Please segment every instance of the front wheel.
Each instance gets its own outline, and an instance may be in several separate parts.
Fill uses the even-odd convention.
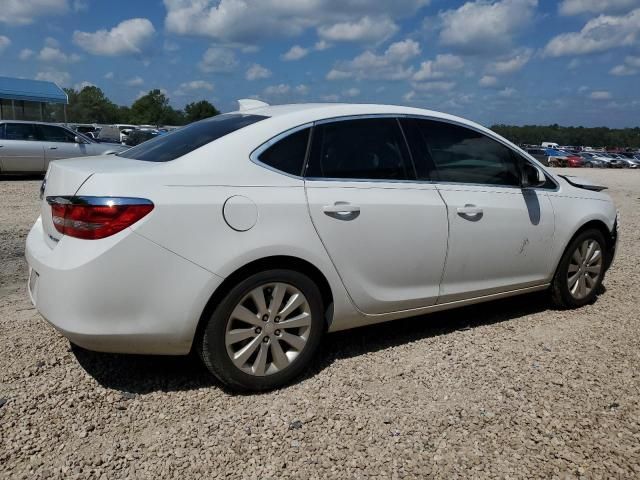
[[[213,312],[203,331],[202,337],[197,346],[201,357],[207,368],[228,387],[235,390],[251,391],[268,390],[283,386],[299,375],[309,363],[316,351],[324,332],[324,320],[322,298],[317,285],[304,274],[289,270],[269,270],[252,275],[234,286]]]
[[[605,239],[601,232],[595,229],[591,229],[583,232],[576,237],[567,248],[559,264],[551,286],[552,298],[556,305],[563,308],[577,308],[592,302],[595,298],[604,278],[605,272]]]

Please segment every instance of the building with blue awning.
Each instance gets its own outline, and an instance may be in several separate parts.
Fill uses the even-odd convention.
[[[66,121],[66,106],[68,102],[68,96],[57,84],[47,81],[5,77],[0,76],[0,119],[56,121]]]

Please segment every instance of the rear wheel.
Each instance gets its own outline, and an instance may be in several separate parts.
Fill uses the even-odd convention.
[[[252,275],[234,287],[216,308],[205,327],[198,348],[201,357],[207,368],[227,386],[235,390],[266,390],[279,387],[291,381],[302,372],[316,352],[324,331],[323,309],[321,295],[315,283],[304,274],[288,270],[269,270]]]
[[[578,235],[567,248],[561,260],[552,283],[552,297],[555,304],[564,308],[577,308],[592,302],[595,298],[604,278],[605,272],[605,263],[604,259],[606,243],[604,237],[600,231],[595,229],[589,229]]]

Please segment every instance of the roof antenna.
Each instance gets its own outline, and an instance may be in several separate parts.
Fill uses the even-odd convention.
[[[238,99],[239,109],[240,112],[269,106],[269,104],[255,99]]]

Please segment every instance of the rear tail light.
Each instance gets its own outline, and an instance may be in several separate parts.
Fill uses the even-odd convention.
[[[154,206],[150,200],[135,198],[111,197],[72,197],[47,197],[47,201],[51,207],[53,224],[58,232],[73,237],[83,239],[101,239],[115,234],[134,224],[153,210]]]

